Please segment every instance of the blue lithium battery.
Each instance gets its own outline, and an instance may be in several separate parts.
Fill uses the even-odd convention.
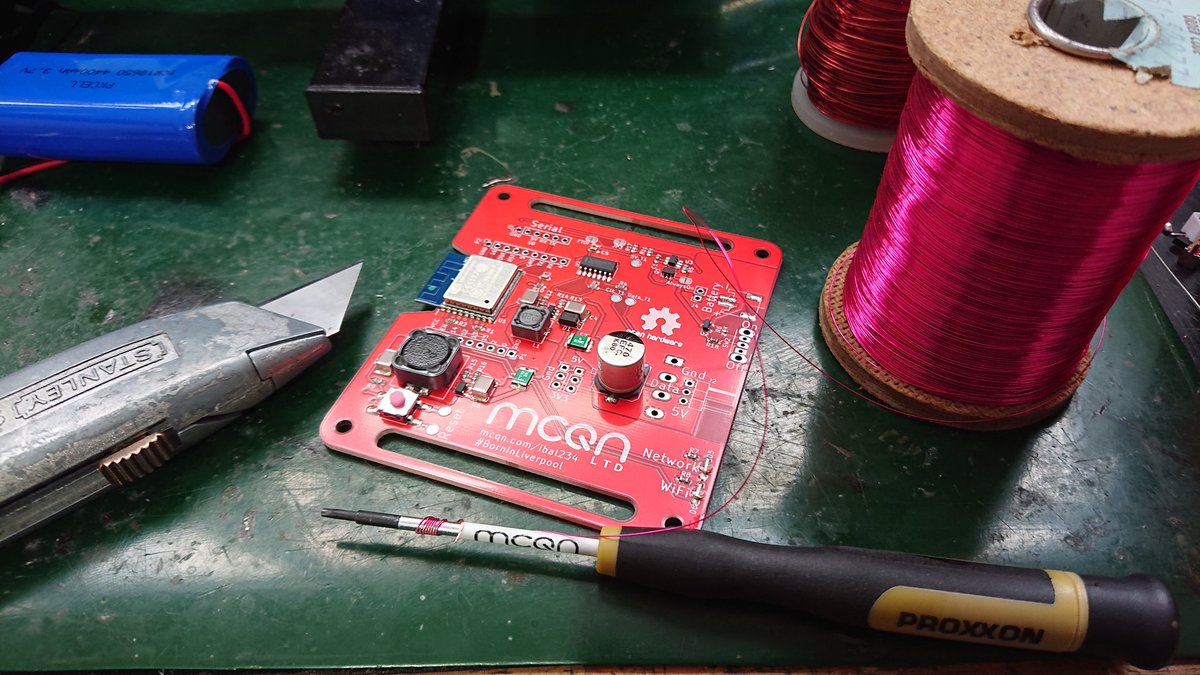
[[[256,107],[256,87],[253,72],[242,57],[223,55],[146,55],[19,52],[0,65],[0,155],[52,159],[168,163],[211,164],[222,160],[242,133],[242,120],[231,97],[215,84],[222,80],[235,90],[250,116]]]

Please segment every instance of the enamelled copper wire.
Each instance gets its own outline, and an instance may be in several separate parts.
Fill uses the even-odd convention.
[[[896,128],[915,69],[906,49],[905,26],[909,0],[813,0],[800,32],[798,48],[801,64],[806,76],[809,99],[817,109],[830,118],[852,125],[888,130]]]
[[[971,115],[918,74],[861,241],[848,271],[844,293],[845,317],[869,359],[901,381],[950,400],[992,406],[1031,404],[1055,392],[1072,377],[1104,316],[1136,270],[1162,226],[1200,178],[1200,161],[1134,165],[1112,165],[1090,162],[1019,139]]]

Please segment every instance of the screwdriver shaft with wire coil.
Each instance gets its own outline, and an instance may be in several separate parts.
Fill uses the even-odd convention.
[[[651,530],[605,527],[599,536],[579,536],[425,517],[421,518],[375,512],[322,509],[322,516],[423,534],[595,557],[598,573],[651,587],[704,599],[761,602],[793,609],[843,624],[905,634],[1051,652],[1076,652],[1115,657],[1142,668],[1160,668],[1171,660],[1178,642],[1178,612],[1172,595],[1162,582],[1145,574],[1111,579],[1058,571],[1010,567],[844,547],[795,547],[761,544],[696,529]]]

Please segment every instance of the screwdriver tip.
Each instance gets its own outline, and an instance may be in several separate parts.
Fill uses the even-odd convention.
[[[346,520],[355,521],[357,516],[357,512],[348,510],[328,508],[322,508],[321,515],[323,517]]]

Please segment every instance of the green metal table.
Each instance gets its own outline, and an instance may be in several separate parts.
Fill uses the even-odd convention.
[[[0,372],[8,372],[154,312],[221,299],[262,300],[359,259],[366,265],[335,351],[278,395],[147,481],[101,499],[0,553],[0,669],[45,669],[524,665],[585,663],[702,665],[943,664],[1030,658],[1029,654],[845,629],[769,608],[693,601],[599,580],[585,562],[445,544],[321,519],[321,506],[425,513],[540,528],[571,526],[518,508],[329,452],[318,439],[316,424],[396,313],[418,308],[412,299],[487,184],[494,179],[677,220],[686,203],[719,228],[772,239],[786,259],[769,318],[799,351],[844,378],[819,338],[815,306],[829,263],[861,233],[884,158],[834,146],[803,129],[790,110],[796,32],[806,3],[782,1],[562,3],[533,0],[463,4],[477,31],[451,49],[435,141],[422,147],[355,145],[317,139],[302,95],[341,4],[336,0],[216,0],[169,7],[149,0],[116,3],[82,0],[55,14],[42,36],[43,46],[90,51],[238,53],[255,65],[262,94],[254,135],[223,164],[210,168],[73,163],[23,180],[0,193]],[[761,542],[869,547],[1107,575],[1152,573],[1168,581],[1182,607],[1182,657],[1200,658],[1200,398],[1195,371],[1140,276],[1116,303],[1093,371],[1063,415],[1038,427],[1001,434],[944,429],[883,412],[836,388],[772,336],[762,342],[770,401],[765,411],[759,375],[751,372],[715,500],[742,483],[767,418],[766,452],[740,497],[705,527]]]

